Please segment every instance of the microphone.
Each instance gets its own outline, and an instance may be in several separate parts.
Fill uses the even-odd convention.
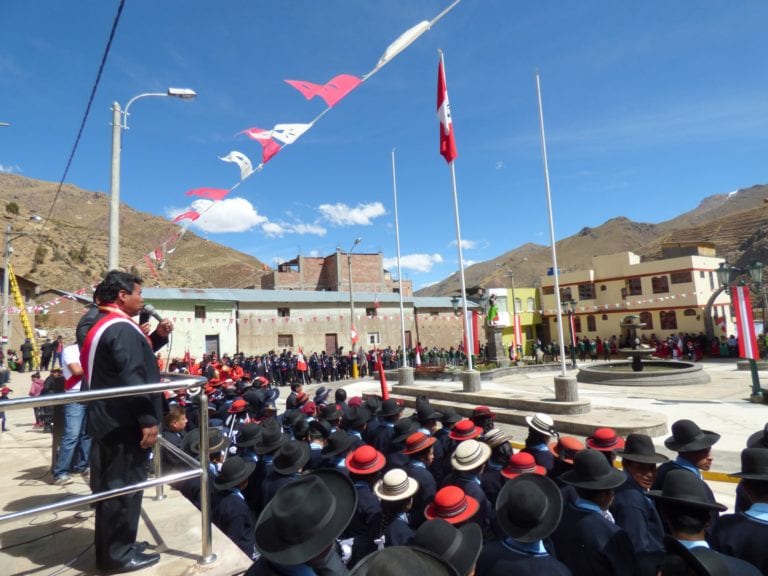
[[[152,317],[159,322],[163,322],[163,318],[160,315],[155,309],[153,305],[149,304],[145,304],[141,313],[143,315],[147,315]]]

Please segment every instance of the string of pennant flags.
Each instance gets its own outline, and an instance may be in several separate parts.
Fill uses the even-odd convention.
[[[144,263],[155,281],[159,281],[158,271],[166,266],[169,255],[173,254],[192,223],[198,220],[252,175],[261,171],[272,158],[287,146],[294,143],[353,90],[369,79],[451,11],[462,0],[453,0],[447,7],[431,20],[423,20],[402,33],[395,41],[388,45],[374,67],[367,73],[360,77],[348,74],[336,75],[323,85],[303,80],[286,79],[285,82],[302,94],[306,100],[318,98],[325,102],[326,108],[308,123],[278,123],[271,129],[252,127],[239,132],[259,144],[261,148],[260,161],[255,165],[246,153],[234,149],[218,159],[238,166],[240,174],[239,180],[228,188],[201,187],[187,191],[184,195],[212,201],[202,210],[192,208],[178,215],[170,221],[178,227],[166,239],[143,256],[137,264]],[[60,303],[65,296],[41,305],[27,307],[28,311],[47,313],[48,309]],[[94,290],[92,286],[75,290],[74,294],[84,294],[89,290]],[[6,312],[17,315],[20,310],[9,305]]]
[[[318,98],[327,105],[314,119],[305,123],[277,123],[270,129],[255,127],[246,128],[237,134],[246,136],[260,145],[261,151],[259,160],[256,164],[248,154],[235,149],[218,159],[234,164],[239,168],[240,176],[238,181],[228,188],[201,187],[187,191],[184,195],[211,201],[204,209],[193,208],[178,215],[170,221],[180,227],[158,246],[143,256],[143,261],[157,282],[159,270],[167,264],[168,256],[173,253],[191,224],[198,220],[246,180],[263,169],[267,163],[286,147],[294,143],[351,92],[369,79],[439,21],[461,1],[453,0],[445,9],[432,19],[421,21],[404,32],[386,48],[373,68],[367,73],[360,77],[349,74],[338,74],[322,85],[304,80],[285,79],[285,82],[299,92],[307,100]]]
[[[709,296],[708,292],[701,291],[672,295],[655,297],[637,300],[616,302],[607,304],[576,306],[575,313],[582,314],[596,312],[607,312],[632,308],[641,308],[656,304],[670,303],[681,300],[690,296]],[[94,286],[73,291],[71,295],[60,296],[45,303],[26,307],[27,312],[33,312],[46,314],[62,302],[76,300],[75,295],[83,295],[91,294]],[[263,318],[249,320],[252,322],[299,322],[316,321],[321,318],[331,319],[332,315],[321,315],[307,317]],[[388,321],[394,319],[399,319],[399,315],[378,314],[371,316],[362,314],[356,315],[357,319],[371,318]],[[558,314],[557,308],[541,309],[530,311],[531,312],[550,316]],[[452,316],[435,316],[431,314],[424,314],[424,319],[452,319]],[[10,305],[7,309],[7,314],[19,314],[21,309]],[[190,317],[186,321],[205,321],[205,319],[194,318]],[[249,318],[245,317],[237,321],[248,324]],[[63,310],[56,313],[62,314],[69,311]],[[692,308],[703,307],[693,304]],[[184,315],[179,317],[181,321],[185,319]],[[408,319],[413,320],[415,316],[411,315]],[[417,315],[420,319],[423,315]],[[349,316],[339,316],[345,318]]]

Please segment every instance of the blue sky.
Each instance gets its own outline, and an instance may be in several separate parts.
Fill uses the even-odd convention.
[[[362,237],[359,252],[382,252],[389,266],[396,253],[390,151],[396,146],[401,242],[405,275],[419,288],[446,277],[458,269],[449,168],[438,153],[438,122],[435,114],[438,47],[445,52],[447,80],[459,154],[456,167],[465,261],[485,261],[527,242],[548,243],[548,234],[534,74],[541,73],[556,233],[558,239],[617,216],[657,223],[695,207],[703,197],[768,181],[768,59],[763,40],[768,4],[758,0],[735,2],[513,2],[509,0],[463,0],[444,19],[321,118],[314,127],[248,179],[191,228],[207,238],[246,252],[269,264],[301,255],[327,254]],[[238,133],[247,128],[309,122],[326,107],[320,99],[307,100],[283,80],[298,79],[322,84],[340,73],[361,76],[372,69],[386,47],[408,28],[441,12],[449,0],[309,0],[205,2],[201,0],[128,0],[68,182],[89,190],[109,191],[111,143],[111,103],[170,86],[194,88],[200,96],[191,103],[160,97],[137,101],[131,108],[130,130],[123,134],[122,201],[137,209],[168,217],[189,208],[188,190],[205,187],[230,188],[240,179],[237,167],[218,159],[234,149],[258,159],[260,145]],[[0,6],[0,121],[12,124],[0,130],[0,170],[49,181],[59,181],[77,131],[119,1],[4,0]]]

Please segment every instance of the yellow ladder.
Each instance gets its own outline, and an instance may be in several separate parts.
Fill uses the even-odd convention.
[[[11,290],[16,306],[19,310],[20,317],[26,338],[29,339],[33,349],[33,364],[36,369],[40,364],[40,354],[34,334],[26,310],[25,304],[18,285],[11,263],[8,261],[8,273]]]

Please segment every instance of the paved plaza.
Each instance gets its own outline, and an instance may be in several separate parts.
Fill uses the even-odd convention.
[[[699,386],[618,387],[589,384],[579,384],[579,397],[591,400],[591,411],[584,418],[594,417],[598,423],[600,413],[620,409],[629,421],[633,412],[649,412],[664,416],[668,425],[680,418],[691,418],[702,427],[722,433],[722,439],[714,447],[714,472],[707,477],[718,499],[732,509],[735,484],[727,481],[726,473],[739,470],[739,454],[750,434],[762,428],[768,420],[768,404],[749,403],[751,381],[749,372],[736,370],[736,361],[710,361],[702,365],[711,378],[710,384]],[[0,573],[32,575],[56,574],[62,576],[93,573],[92,532],[94,526],[90,509],[72,509],[41,517],[20,519],[4,524],[0,531]],[[145,493],[139,539],[147,540],[163,556],[160,564],[141,573],[170,575],[195,574],[230,575],[241,574],[250,562],[230,541],[214,528],[214,550],[220,559],[210,566],[197,566],[200,550],[200,514],[175,491],[167,490],[168,498],[161,502],[153,501],[154,491]],[[0,479],[3,489],[0,505],[3,514],[57,500],[69,495],[89,492],[85,481],[78,477],[73,485],[61,487],[53,485],[50,470],[51,435],[33,427],[32,410],[7,412],[10,431],[0,435]],[[484,392],[546,398],[554,398],[554,377],[560,369],[507,375],[482,384]],[[368,378],[341,383],[350,396],[378,391],[378,380]],[[22,397],[28,388],[28,375],[15,374],[10,386],[15,389],[14,397]],[[525,427],[499,424],[513,433],[516,445],[525,440]],[[670,454],[663,446],[665,433],[655,436],[654,441],[660,451]],[[278,404],[282,411],[288,387],[282,389]],[[428,389],[436,383],[417,381],[415,385]],[[319,385],[311,385],[305,388],[311,394]],[[439,385],[456,389],[457,382]],[[768,383],[768,371],[759,375]]]

